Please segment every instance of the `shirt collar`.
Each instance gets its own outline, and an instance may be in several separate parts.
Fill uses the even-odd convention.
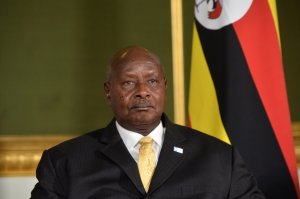
[[[124,128],[116,121],[116,126],[119,133],[124,143],[128,149],[131,148],[135,147],[143,136],[143,135],[140,134],[132,131],[130,131]],[[164,130],[161,120],[159,124],[154,130],[152,130],[148,136],[152,138],[157,145],[162,146]]]

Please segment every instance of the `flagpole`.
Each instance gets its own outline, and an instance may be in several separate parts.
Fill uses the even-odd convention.
[[[174,122],[181,125],[185,125],[185,106],[184,83],[184,69],[183,64],[184,66],[183,55],[183,39],[182,16],[182,0],[170,0],[171,6],[171,18],[172,40],[172,51],[173,73],[173,84],[174,118]]]

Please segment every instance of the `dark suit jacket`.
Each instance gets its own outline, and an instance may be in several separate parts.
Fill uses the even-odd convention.
[[[265,198],[258,189],[254,178],[247,170],[239,154],[233,147],[207,135],[186,127],[176,125],[172,123],[164,116],[162,118],[166,131],[164,141],[158,162],[148,193],[145,192],[139,176],[137,165],[129,153],[117,131],[114,120],[105,128],[95,131],[65,142],[45,151],[42,156],[41,160],[37,169],[37,179],[39,180],[32,192],[31,199],[114,199],[136,199],[140,198],[171,199],[191,199],[256,198]],[[174,147],[178,147],[183,149],[183,153],[174,151]]]

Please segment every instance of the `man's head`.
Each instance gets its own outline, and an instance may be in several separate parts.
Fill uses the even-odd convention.
[[[158,57],[151,52],[144,48],[136,46],[130,46],[116,53],[113,57],[108,66],[107,77],[107,81],[104,85],[104,89],[108,100],[112,108],[112,110],[119,124],[125,128],[145,135],[149,133],[159,124],[163,111],[166,98],[167,83],[162,65]]]

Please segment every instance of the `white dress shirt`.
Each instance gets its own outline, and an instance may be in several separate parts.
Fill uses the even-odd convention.
[[[124,128],[116,121],[116,126],[119,133],[126,147],[133,158],[136,162],[137,163],[138,163],[139,155],[139,149],[140,147],[139,140],[144,137],[144,136],[138,133],[131,131],[128,130]],[[154,142],[153,142],[152,146],[156,156],[156,163],[157,165],[158,158],[160,153],[164,138],[165,131],[165,127],[164,129],[161,121],[159,124],[148,136],[152,138]]]

